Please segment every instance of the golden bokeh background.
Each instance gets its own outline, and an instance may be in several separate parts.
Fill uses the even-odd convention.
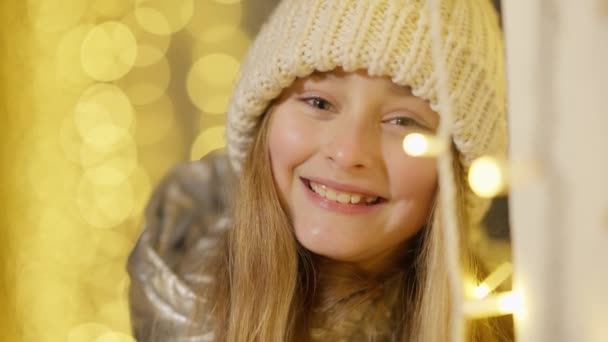
[[[127,258],[141,230],[142,211],[154,186],[171,167],[182,161],[198,159],[210,151],[224,145],[225,109],[244,54],[259,26],[274,4],[271,0],[1,0],[0,17],[4,26],[0,34],[0,157],[1,167],[0,256],[0,341],[131,342],[127,294],[129,281],[125,268]]]

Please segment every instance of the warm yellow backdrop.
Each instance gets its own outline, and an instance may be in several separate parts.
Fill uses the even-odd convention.
[[[236,0],[1,0],[0,5],[0,149],[1,153],[0,268],[0,341],[31,341],[106,342],[131,341],[127,299],[128,278],[125,269],[126,259],[139,233],[142,210],[152,189],[166,171],[178,162],[199,158],[210,150],[223,145],[224,112],[235,77],[253,31],[248,6]]]

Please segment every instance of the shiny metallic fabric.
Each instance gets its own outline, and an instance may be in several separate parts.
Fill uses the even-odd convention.
[[[201,299],[200,290],[207,282],[214,281],[205,274],[201,266],[230,224],[229,216],[232,194],[236,180],[223,151],[215,151],[201,160],[177,166],[160,183],[153,194],[146,208],[142,233],[128,260],[128,272],[131,279],[129,294],[132,327],[134,335],[139,342],[174,341],[214,341],[211,329],[202,322],[192,322],[191,315],[195,302]]]

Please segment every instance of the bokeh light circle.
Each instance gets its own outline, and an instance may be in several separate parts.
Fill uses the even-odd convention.
[[[240,65],[237,59],[230,55],[219,53],[214,53],[202,57],[193,65],[188,74],[187,81],[187,92],[193,104],[202,111],[208,110],[212,113],[224,112],[221,109],[226,107],[233,85],[238,75]]]
[[[100,125],[91,131],[91,134],[84,139],[85,143],[81,146],[80,155],[81,164],[85,169],[86,174],[90,176],[90,180],[96,184],[105,185],[118,185],[126,180],[135,168],[137,163],[137,150],[136,145],[132,137],[127,131],[120,127],[112,125]]]
[[[224,91],[220,91],[209,94],[209,96],[202,96],[198,101],[198,106],[200,110],[207,114],[222,114],[226,113],[230,98],[232,94],[229,90]]]
[[[126,74],[133,66],[135,62],[137,53],[137,43],[135,38],[129,27],[119,22],[110,21],[101,24],[91,29],[84,40],[81,52],[81,61],[83,68],[87,74],[95,80],[107,82],[117,80]]]
[[[205,129],[203,132],[202,131],[192,144],[190,158],[192,160],[197,160],[214,150],[225,146],[225,126],[216,126]]]
[[[121,127],[113,124],[103,124],[96,126],[88,132],[88,133],[84,138],[84,142],[89,145],[100,148],[107,148],[116,145],[120,140],[124,139],[124,136],[129,133]]]
[[[131,12],[120,21],[131,28],[137,42],[137,56],[135,61],[135,65],[140,67],[152,65],[160,61],[165,56],[171,41],[171,35],[159,35],[153,34],[145,30],[140,27],[135,16],[135,12]]]
[[[220,88],[229,87],[232,85],[238,74],[240,64],[237,59],[230,55],[222,53],[214,53],[201,57],[193,66],[189,76],[193,81],[198,80],[212,87]]]
[[[156,35],[169,35],[178,31],[185,27],[192,17],[194,10],[194,0],[136,0],[135,16],[139,25],[145,30]]]
[[[132,187],[130,183],[126,181],[116,185],[101,185],[94,179],[90,175],[85,173],[81,179],[77,195],[77,202],[80,214],[84,220],[94,227],[99,228],[111,228],[116,226],[121,223],[130,216],[134,206],[134,196]]]
[[[403,140],[403,148],[406,153],[411,156],[416,157],[422,156],[427,153],[429,148],[429,144],[427,139],[425,135],[418,133],[412,133],[405,136]]]
[[[74,115],[74,122],[79,133],[83,139],[89,136],[91,131],[100,125],[105,125],[109,124],[129,130],[133,124],[134,120],[133,109],[129,99],[125,93],[118,87],[111,84],[99,83],[91,86],[84,91],[75,108]]]
[[[414,157],[434,157],[438,156],[446,151],[445,144],[441,141],[434,135],[418,133],[417,131],[406,135],[403,140],[402,145],[404,152],[408,155]]]
[[[151,103],[161,98],[168,88],[171,76],[170,73],[170,67],[167,59],[163,56],[156,64],[143,67],[135,67],[127,75],[117,82],[117,83],[124,91],[133,104],[138,105],[143,105]]]
[[[89,6],[99,15],[104,18],[119,18],[124,16],[132,10],[134,6],[134,0],[88,0]]]
[[[497,159],[489,156],[485,156],[477,159],[471,164],[468,175],[468,181],[471,188],[478,196],[486,198],[494,197],[504,192],[507,186],[506,171],[504,165],[504,163]]]
[[[49,32],[59,32],[73,26],[80,21],[87,7],[87,2],[80,0],[27,0],[28,4],[27,8],[30,19],[33,23],[35,28],[41,30]]]

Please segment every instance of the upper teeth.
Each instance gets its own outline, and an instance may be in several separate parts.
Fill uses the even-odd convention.
[[[370,204],[378,200],[378,196],[367,196],[358,194],[343,192],[327,187],[326,185],[315,183],[311,181],[310,184],[311,188],[319,195],[330,200],[345,204],[351,203],[356,204],[362,202]]]

